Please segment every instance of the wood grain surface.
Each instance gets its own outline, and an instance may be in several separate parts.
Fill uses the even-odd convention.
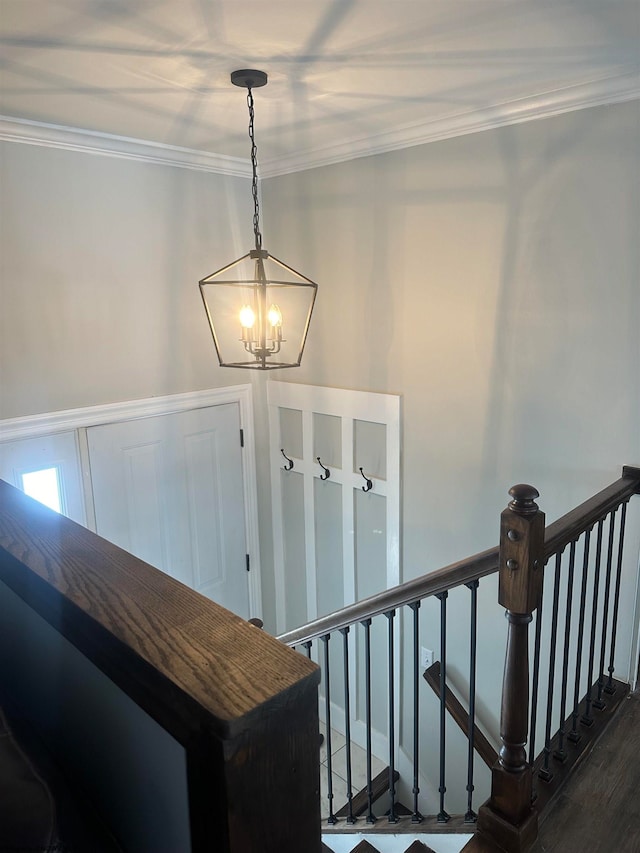
[[[540,828],[539,837],[531,853],[628,853],[638,853],[640,849],[640,743],[640,694],[634,693],[624,699],[617,713],[594,748],[588,760],[579,766],[571,780],[551,807]]]
[[[280,696],[319,682],[319,670],[312,662],[203,596],[61,515],[50,510],[0,480],[0,578],[182,743],[202,725],[223,738],[243,730],[260,708]]]

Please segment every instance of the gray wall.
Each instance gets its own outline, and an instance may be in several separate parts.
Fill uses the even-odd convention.
[[[403,394],[404,412],[404,579],[495,544],[498,514],[507,502],[507,487],[518,481],[533,482],[542,494],[542,505],[551,520],[617,477],[622,463],[640,463],[640,196],[639,105],[635,102],[588,110],[270,179],[263,183],[266,246],[321,284],[303,367],[283,380]]]
[[[578,112],[263,181],[265,244],[271,251],[320,282],[321,288],[303,366],[280,379],[403,394],[404,411],[404,578],[408,578],[493,544],[508,485],[523,480],[537,484],[550,519],[615,477],[622,462],[640,462],[640,376],[639,196],[638,101]],[[253,381],[256,399],[266,621],[274,625],[264,376],[218,368],[196,285],[198,278],[247,250],[251,206],[247,180],[87,154],[5,142],[2,148],[2,218],[0,232],[0,418]]]
[[[244,373],[219,369],[197,285],[199,279],[250,249],[251,198],[249,180],[115,158],[6,142],[1,148],[2,217],[0,231],[0,419],[247,382]]]

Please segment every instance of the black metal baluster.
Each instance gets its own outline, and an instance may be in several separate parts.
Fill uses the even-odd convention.
[[[371,734],[372,730],[371,721],[371,658],[370,637],[371,617],[361,622],[365,630],[365,698],[366,748],[367,798],[368,804],[366,822],[370,824],[375,822],[376,818],[372,811],[373,801],[372,776],[372,757]]]
[[[444,796],[446,791],[445,778],[445,755],[446,739],[445,735],[446,717],[446,698],[445,694],[446,684],[446,603],[448,596],[448,590],[435,596],[440,600],[441,622],[441,635],[440,642],[441,650],[440,689],[440,782],[439,786],[440,800],[440,810],[436,820],[441,823],[447,822],[450,817],[444,809]]]
[[[312,656],[311,652],[312,648],[312,641],[308,640],[302,644],[306,651],[307,658],[311,661]],[[319,735],[319,744],[321,747],[323,742],[324,738],[321,732]]]
[[[562,557],[562,552],[558,552],[555,559],[555,574],[551,624],[552,628],[550,644],[550,662],[549,671],[545,736],[544,757],[543,767],[539,771],[539,777],[548,782],[553,778],[553,773],[549,766],[549,761],[551,753],[551,732],[553,701],[553,682],[555,671],[555,664],[557,641],[557,623],[559,600],[560,574]]]
[[[539,605],[536,611],[536,621],[534,647],[533,670],[530,728],[529,764],[533,764],[535,757],[535,740],[537,720],[537,714],[539,683],[540,653],[543,606],[544,580],[544,572],[541,585]]]
[[[329,648],[330,634],[320,637],[324,645],[325,703],[326,729],[327,759],[327,772],[329,811],[329,815],[327,821],[330,824],[337,824],[337,819],[333,811],[333,789],[332,770],[331,739],[331,721],[330,698],[330,673]]]
[[[576,539],[570,543],[569,569],[567,587],[565,618],[565,629],[561,695],[560,708],[560,717],[557,748],[554,752],[554,758],[562,762],[566,760],[567,755],[564,749],[567,686],[568,680],[568,665],[572,609],[573,587],[575,561]]]
[[[613,694],[615,690],[613,683],[614,660],[616,640],[617,636],[617,626],[622,566],[624,538],[626,518],[627,501],[622,506],[620,525],[618,537],[618,555],[616,584],[614,598],[614,603],[610,657],[608,671],[609,673],[608,682],[604,689],[606,693]]]
[[[356,821],[353,814],[352,800],[353,796],[352,785],[351,744],[350,717],[349,662],[348,636],[350,628],[347,626],[340,629],[343,639],[344,692],[345,712],[346,765],[347,799],[347,824],[354,824]]]
[[[384,613],[388,620],[388,671],[389,675],[388,682],[389,716],[389,784],[390,806],[388,820],[391,823],[398,823],[398,818],[396,814],[395,793],[395,758],[394,751],[395,737],[394,694],[394,625],[395,609]]]
[[[598,521],[593,591],[591,623],[591,633],[589,657],[587,691],[585,706],[585,711],[581,719],[582,724],[590,726],[594,723],[591,714],[592,698],[593,670],[597,629],[597,617],[599,584],[601,565],[601,558],[603,534],[603,519]]]
[[[582,573],[581,594],[580,601],[578,638],[576,654],[576,672],[574,688],[574,697],[572,717],[572,727],[567,737],[571,742],[576,743],[579,741],[581,736],[577,729],[580,682],[581,671],[584,633],[584,626],[588,572],[588,568],[590,552],[590,545],[591,527],[585,533]]]
[[[476,680],[477,634],[477,592],[479,584],[478,579],[465,584],[471,592],[470,646],[469,697],[468,732],[468,770],[466,791],[468,795],[467,800],[467,811],[464,819],[466,823],[476,823],[477,816],[472,807],[472,803],[474,787],[474,759],[475,737],[475,714]]]
[[[598,674],[598,685],[597,698],[593,702],[593,706],[601,710],[605,708],[605,703],[602,698],[604,683],[604,673],[606,649],[606,636],[608,624],[609,604],[611,580],[615,526],[615,515],[618,509],[613,509],[609,515],[609,530],[607,556],[606,576],[603,609],[603,621],[601,637],[600,658],[600,662]]]
[[[412,818],[412,823],[420,823],[423,819],[418,807],[418,796],[420,792],[419,783],[419,688],[420,680],[419,637],[419,616],[420,600],[409,605],[413,612],[413,648],[414,652],[413,669],[413,748],[413,788],[414,808]]]

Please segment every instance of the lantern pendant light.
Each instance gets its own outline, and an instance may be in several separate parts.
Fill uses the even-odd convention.
[[[260,228],[257,171],[257,149],[254,137],[254,104],[252,90],[267,85],[267,74],[257,70],[240,70],[231,73],[231,83],[246,88],[249,113],[249,136],[251,143],[254,247],[247,254],[200,280],[199,286],[218,357],[221,366],[265,370],[300,366],[318,285],[263,249]]]

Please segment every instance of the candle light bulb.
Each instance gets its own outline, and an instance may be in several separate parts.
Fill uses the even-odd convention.
[[[269,324],[273,327],[278,327],[282,325],[282,314],[277,304],[272,304],[269,309],[268,314],[268,318]]]
[[[239,317],[241,326],[246,329],[250,329],[254,327],[255,321],[255,314],[253,310],[250,305],[246,304],[240,310]]]

